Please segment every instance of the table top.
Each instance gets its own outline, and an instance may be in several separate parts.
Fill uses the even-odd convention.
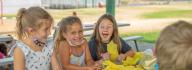
[[[0,42],[12,41],[14,39],[10,36],[6,35],[0,35]]]
[[[84,31],[93,30],[95,25],[96,24],[83,24],[83,29]],[[126,26],[130,26],[130,24],[128,23],[118,23],[117,26],[120,27]],[[59,26],[55,26],[54,29],[57,29],[58,27]]]
[[[9,57],[1,59],[0,60],[0,66],[3,66],[7,64],[12,64],[14,60],[13,57]]]

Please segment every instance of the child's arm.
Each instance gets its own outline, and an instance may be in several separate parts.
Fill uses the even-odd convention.
[[[119,54],[117,58],[117,60],[121,61],[125,59],[127,56],[132,57],[134,57],[135,53],[132,49],[130,50],[123,54],[124,53]]]
[[[56,58],[56,55],[54,51],[53,54],[51,58],[52,69],[55,70],[62,70],[62,69],[59,64]]]
[[[87,66],[90,66],[95,64],[95,63],[92,58],[90,52],[87,41],[85,41],[83,45],[85,48],[85,52],[86,56],[85,54],[86,58],[86,62]]]
[[[68,43],[62,42],[61,41],[59,48],[59,55],[64,68],[64,69],[69,70],[94,70],[94,68],[92,67],[81,67],[77,65],[70,64],[70,50],[68,45],[66,44]]]
[[[135,55],[135,51],[131,49],[132,50],[130,50],[126,52],[126,56],[134,57],[133,56]]]
[[[21,49],[16,47],[14,50],[14,70],[24,70],[25,68],[24,55],[24,54]]]
[[[128,56],[133,57],[135,55],[135,51],[133,50],[132,49],[123,39],[119,39],[121,40],[122,49],[121,47],[121,53],[118,57],[117,59],[121,61],[122,60],[126,58]]]
[[[96,68],[100,70],[101,66],[100,64],[99,66],[99,63],[94,62],[91,56],[90,52],[87,41],[86,40],[84,44],[85,46],[85,52],[86,62],[87,66],[89,66],[98,67]]]

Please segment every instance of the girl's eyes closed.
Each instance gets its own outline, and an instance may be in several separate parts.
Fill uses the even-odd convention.
[[[77,33],[74,31],[70,33],[73,35]]]

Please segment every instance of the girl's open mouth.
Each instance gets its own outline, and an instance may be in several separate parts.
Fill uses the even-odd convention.
[[[110,34],[104,33],[102,34],[104,38],[107,38],[109,35]]]
[[[83,38],[77,38],[72,40],[76,41],[74,42],[79,42],[83,41]]]

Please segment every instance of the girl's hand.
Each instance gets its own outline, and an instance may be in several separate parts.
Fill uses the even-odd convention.
[[[102,70],[102,64],[96,63],[94,65],[96,68],[96,70]]]
[[[135,52],[133,50],[129,50],[131,51],[127,52],[127,56],[134,57],[135,56]]]
[[[126,54],[122,54],[118,55],[117,59],[118,61],[122,61],[122,60],[126,59],[127,55],[126,57]]]
[[[101,65],[102,66],[103,59],[102,61],[102,59],[97,61],[94,63]]]
[[[89,66],[91,67],[87,67],[86,70],[97,70],[97,67],[95,66]]]
[[[108,53],[104,53],[101,55],[104,60],[110,59],[110,54]]]

